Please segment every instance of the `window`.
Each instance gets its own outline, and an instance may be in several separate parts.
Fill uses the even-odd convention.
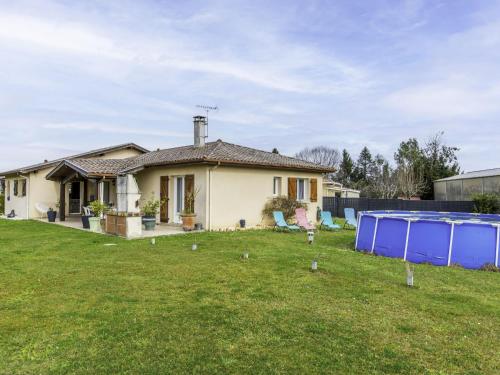
[[[13,189],[13,194],[14,196],[18,196],[18,180],[14,180]]]
[[[281,177],[274,177],[273,180],[273,196],[280,196],[281,194]]]
[[[304,179],[297,179],[297,200],[300,201],[304,201],[307,195],[306,194],[306,180]]]
[[[10,187],[10,182],[8,179],[6,182],[6,194],[7,200],[10,200],[10,196],[11,192]]]
[[[22,180],[21,183],[21,196],[25,197],[26,195],[26,190],[27,184],[26,180]]]

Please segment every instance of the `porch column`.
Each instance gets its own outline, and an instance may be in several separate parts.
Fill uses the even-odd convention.
[[[65,184],[64,184],[61,179],[60,186],[60,194],[59,205],[60,203],[59,210],[59,215],[60,221],[65,221]]]
[[[86,206],[88,205],[88,180],[86,179],[84,179],[83,200],[83,205]]]

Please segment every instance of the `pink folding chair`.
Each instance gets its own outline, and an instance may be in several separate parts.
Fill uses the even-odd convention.
[[[306,210],[303,208],[297,208],[295,211],[297,223],[299,226],[307,230],[314,230],[315,228],[308,220],[306,214]]]

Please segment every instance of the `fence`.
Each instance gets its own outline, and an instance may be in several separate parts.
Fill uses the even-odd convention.
[[[360,211],[381,210],[397,210],[420,211],[432,211],[455,212],[472,212],[474,208],[473,201],[444,201],[422,200],[381,199],[365,198],[350,198],[328,197],[323,197],[323,210],[331,212],[333,216],[340,217],[344,217],[344,208],[354,208],[356,212]]]

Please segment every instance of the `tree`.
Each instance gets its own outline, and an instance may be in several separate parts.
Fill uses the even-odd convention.
[[[339,163],[340,158],[340,154],[337,149],[324,146],[318,146],[311,148],[306,148],[301,151],[295,155],[296,158],[318,164],[334,168],[337,168]]]
[[[364,184],[368,184],[370,179],[373,166],[373,161],[371,153],[365,145],[361,151],[357,161],[356,168],[356,179],[360,182]]]
[[[345,148],[342,152],[342,159],[340,163],[339,168],[337,175],[338,181],[344,185],[351,187],[354,169],[354,163],[350,155]]]
[[[456,152],[459,151],[459,148],[445,145],[443,139],[444,132],[440,132],[429,138],[426,143],[423,153],[425,158],[424,165],[424,174],[423,176],[425,184],[423,195],[423,199],[434,199],[434,186],[433,181],[444,178],[456,175],[460,173],[460,169]]]
[[[419,195],[422,191],[425,186],[424,180],[420,174],[410,165],[403,165],[405,164],[399,166],[396,173],[397,177],[397,183],[398,189],[402,197],[408,199]]]
[[[279,152],[277,148],[273,148],[272,151],[272,153],[277,154],[279,154]]]

